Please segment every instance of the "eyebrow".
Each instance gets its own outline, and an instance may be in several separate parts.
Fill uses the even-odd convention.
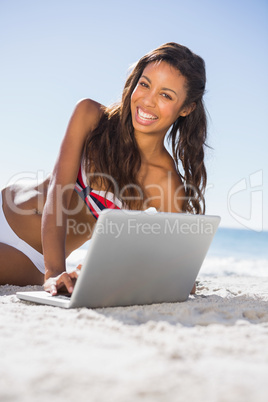
[[[176,96],[178,96],[176,92],[173,90],[169,88],[164,87],[163,89],[162,87],[162,90],[169,91],[173,92]],[[143,75],[142,74],[141,78],[145,78],[151,85],[151,81],[147,76]]]

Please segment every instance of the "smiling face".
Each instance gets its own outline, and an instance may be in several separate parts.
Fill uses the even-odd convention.
[[[164,61],[157,63],[151,63],[146,66],[131,97],[131,107],[132,121],[135,134],[142,133],[146,133],[150,134],[157,133],[164,137],[170,126],[176,121],[179,116],[185,116],[193,110],[194,106],[183,107],[187,95],[186,88],[186,78],[175,68]]]

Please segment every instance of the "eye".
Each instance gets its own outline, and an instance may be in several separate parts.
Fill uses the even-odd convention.
[[[139,85],[145,88],[149,88],[149,86],[146,82],[142,81],[141,80],[139,84],[141,84]]]
[[[162,93],[161,95],[165,98],[169,100],[172,100],[171,96],[166,93]]]

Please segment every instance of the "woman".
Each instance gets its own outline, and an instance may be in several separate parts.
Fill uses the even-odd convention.
[[[79,102],[71,118],[51,177],[37,186],[9,186],[2,191],[2,207],[0,228],[0,282],[19,285],[44,283],[44,288],[54,294],[64,285],[71,294],[77,273],[66,273],[65,259],[72,251],[80,246],[90,237],[99,212],[102,208],[125,208],[142,210],[152,206],[161,211],[204,213],[204,202],[203,195],[206,183],[206,170],[204,164],[204,148],[206,137],[206,116],[202,100],[206,82],[204,61],[185,47],[175,43],[167,43],[147,54],[136,64],[126,82],[120,103],[107,108],[89,99]],[[172,144],[173,159],[165,148],[164,142],[167,132]]]

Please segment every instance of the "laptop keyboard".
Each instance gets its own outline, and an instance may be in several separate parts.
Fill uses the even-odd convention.
[[[55,298],[66,300],[70,300],[71,296],[71,294],[68,294],[60,295],[59,294],[52,297]]]

